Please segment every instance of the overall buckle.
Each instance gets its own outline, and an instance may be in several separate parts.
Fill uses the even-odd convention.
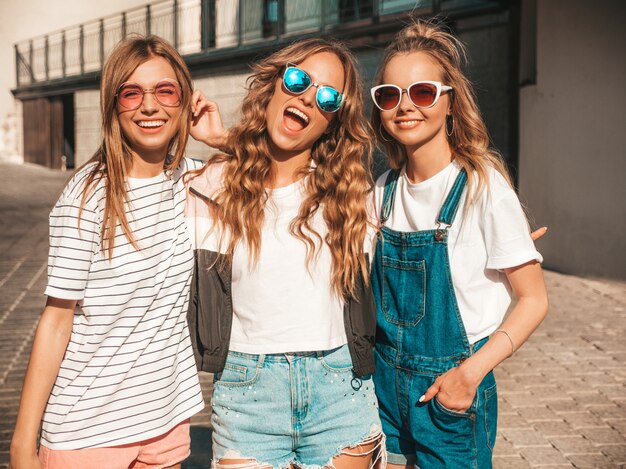
[[[441,222],[437,222],[437,228],[434,236],[436,241],[440,242],[445,241],[447,237],[448,229],[451,225],[447,225],[443,227]]]

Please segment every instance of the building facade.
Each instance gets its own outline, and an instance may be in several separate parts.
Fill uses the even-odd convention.
[[[552,232],[540,243],[547,265],[561,272],[626,279],[626,213],[626,145],[621,141],[626,127],[626,55],[623,48],[626,43],[626,2],[615,0],[599,0],[592,3],[582,0],[537,0],[533,16],[535,20],[527,26],[536,41],[526,43],[526,64],[519,91],[519,189],[533,220],[550,226]]]
[[[16,88],[16,62],[14,44],[36,37],[99,17],[113,14],[125,9],[145,4],[146,0],[108,0],[104,2],[96,0],[28,0],[24,1],[0,1],[0,71],[0,142],[0,162],[8,161],[23,162],[22,105],[20,99],[15,99],[11,91]]]
[[[118,41],[130,33],[155,33],[171,41],[185,57],[197,87],[220,105],[227,126],[236,120],[251,62],[299,38],[325,34],[349,42],[362,68],[365,89],[370,85],[385,46],[410,17],[442,17],[468,47],[469,57],[467,72],[476,86],[478,100],[496,148],[503,154],[515,176],[532,225],[549,225],[551,233],[540,243],[548,268],[584,275],[626,278],[624,224],[625,190],[618,180],[624,173],[624,149],[617,143],[624,119],[618,112],[624,102],[625,59],[618,49],[624,42],[625,3],[614,0],[599,0],[593,4],[582,0],[162,0],[84,21],[78,25],[17,42],[14,47],[16,74],[13,92],[21,110],[14,123],[19,129],[23,160],[56,168],[79,166],[89,159],[100,143],[98,80],[102,63]],[[207,159],[211,150],[196,142],[189,142],[188,154]],[[608,228],[610,236],[598,243],[598,227]],[[383,157],[376,160],[376,174],[385,168]]]

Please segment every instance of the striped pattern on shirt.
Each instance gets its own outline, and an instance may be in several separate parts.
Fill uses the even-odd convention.
[[[86,178],[93,166],[89,164],[73,177],[50,214],[50,242],[47,296],[78,300],[70,341],[43,417],[42,444],[51,449],[62,450],[123,445],[162,435],[204,407],[191,347],[186,319],[193,262],[193,255],[184,218],[185,192],[182,177],[186,170],[200,167],[201,163],[185,158],[171,176],[165,174],[145,179],[128,178],[127,218],[140,249],[134,250],[118,224],[112,258],[101,250],[100,234],[105,200],[104,182],[100,181],[87,198],[79,220],[79,212]]]

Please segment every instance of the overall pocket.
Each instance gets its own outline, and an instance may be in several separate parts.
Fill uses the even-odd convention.
[[[426,285],[425,264],[424,260],[408,261],[395,259],[382,255],[383,288],[382,303],[383,314],[388,322],[401,326],[415,326],[423,317],[425,313],[425,291]]]
[[[432,398],[435,406],[441,412],[453,417],[467,418],[471,419],[475,417],[475,413],[473,411],[474,404],[468,409],[463,412],[450,409],[442,404],[436,396]]]
[[[475,408],[476,398],[468,410],[464,412],[455,411],[444,406],[435,395],[429,404],[429,408],[431,427],[431,437],[437,440],[438,449],[441,453],[446,455],[445,459],[449,461],[451,467],[470,467],[458,465],[454,462],[456,457],[464,454],[463,459],[469,457],[474,451],[476,438],[475,434],[476,418]]]
[[[476,410],[479,403],[478,392],[474,397],[470,407],[464,411],[453,410],[442,404],[437,395],[434,396],[431,401],[431,415],[436,425],[441,426],[441,430],[448,428],[451,433],[458,434],[463,434],[469,432],[473,432],[473,428],[476,420]],[[431,386],[434,382],[436,377],[433,377],[429,384]]]

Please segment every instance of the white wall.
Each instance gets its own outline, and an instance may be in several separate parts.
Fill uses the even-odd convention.
[[[16,86],[15,77],[15,68],[14,43],[58,30],[147,4],[148,0],[108,0],[104,2],[99,0],[0,0],[0,68],[1,72],[0,77],[0,159],[21,159],[21,110],[10,92]],[[15,119],[18,123],[17,136],[7,136],[7,129],[12,129]]]
[[[537,85],[522,88],[520,94],[520,148],[519,181],[521,194],[538,225],[546,224],[552,229],[540,245],[548,267],[568,273],[626,278],[626,181],[626,144],[624,140],[626,125],[626,55],[623,50],[626,40],[626,2],[607,0],[539,0],[537,16]]]

